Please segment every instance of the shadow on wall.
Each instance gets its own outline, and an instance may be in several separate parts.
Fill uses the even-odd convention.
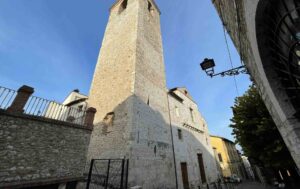
[[[102,117],[102,121],[95,123],[90,142],[88,157],[88,161],[86,165],[86,174],[90,165],[91,159],[115,159],[124,158],[129,159],[129,175],[128,179],[129,187],[137,186],[141,186],[146,189],[161,188],[176,188],[176,182],[180,188],[191,188],[201,186],[201,181],[210,183],[217,181],[217,174],[216,161],[212,150],[207,149],[212,147],[206,145],[205,133],[201,134],[180,126],[173,126],[171,132],[169,113],[168,108],[160,104],[151,103],[145,97],[145,101],[136,95],[132,95],[125,100],[112,110],[102,115],[98,110],[96,117]],[[183,138],[179,140],[177,130],[182,129]],[[174,160],[176,160],[176,173],[175,171]],[[203,161],[202,166],[201,163],[201,156]],[[173,139],[170,134],[173,133]],[[172,140],[174,141],[174,147]]]
[[[218,182],[219,178],[221,178],[221,174],[217,168],[217,161],[214,154],[213,150],[210,144],[209,137],[204,132],[202,133],[197,132],[184,127],[181,125],[172,125],[175,154],[177,175],[179,188],[187,188],[186,184],[191,188],[205,187],[208,183],[210,185]],[[185,178],[188,177],[188,179]]]

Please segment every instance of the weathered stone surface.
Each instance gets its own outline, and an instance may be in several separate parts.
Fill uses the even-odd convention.
[[[129,186],[142,185],[143,189],[164,188],[175,188],[175,173],[169,121],[167,101],[167,93],[163,57],[162,42],[160,28],[160,17],[159,12],[152,0],[148,1],[142,0],[128,0],[127,8],[123,10],[121,1],[112,7],[110,16],[103,41],[90,93],[89,105],[95,107],[97,111],[95,118],[95,125],[91,140],[88,156],[88,160],[95,158],[129,158]],[[113,124],[108,126],[103,120],[109,112],[114,112]]]
[[[83,128],[73,127],[69,125],[59,124],[57,122],[51,123],[51,121],[39,121],[36,119],[31,119],[27,116],[13,116],[10,114],[4,114],[0,112],[0,155],[1,159],[0,164],[0,188],[1,184],[16,183],[21,182],[55,178],[70,177],[79,177],[83,175],[84,166],[86,161],[86,157],[91,131]]]
[[[212,0],[222,20],[222,21],[244,61],[250,73],[252,78],[258,87],[260,93],[282,136],[299,169],[300,167],[300,140],[299,131],[300,124],[299,120],[294,117],[295,110],[290,101],[286,100],[288,98],[286,92],[282,90],[283,86],[281,86],[279,78],[274,72],[273,65],[269,65],[264,61],[262,61],[261,54],[259,50],[258,39],[259,24],[256,23],[256,18],[259,8],[258,6],[260,2],[266,2],[269,0],[237,0],[233,1],[221,0]],[[264,17],[263,10],[260,10],[262,13]],[[240,21],[240,25],[238,25],[238,20]],[[271,3],[276,3],[275,1]]]
[[[181,166],[181,162],[186,162],[188,166],[188,173],[190,188],[205,188],[207,183],[211,183],[216,182],[221,175],[219,174],[209,136],[208,127],[204,119],[198,109],[197,104],[193,101],[188,93],[185,88],[178,88],[175,90],[171,90],[172,95],[169,95],[170,113],[175,152],[176,166],[178,182],[178,188],[183,188]],[[201,178],[198,159],[196,154],[202,154],[205,174],[206,178]],[[182,99],[182,103],[172,96],[176,95]],[[182,139],[180,137],[179,130],[180,130]],[[189,110],[192,109],[192,112]]]

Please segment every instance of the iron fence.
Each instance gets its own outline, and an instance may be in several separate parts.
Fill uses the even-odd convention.
[[[24,111],[25,114],[37,116],[62,121],[78,124],[83,125],[86,113],[86,107],[82,107],[82,108],[67,106],[59,103],[38,97],[34,96],[31,96],[25,106]]]
[[[128,171],[129,160],[123,159],[93,159],[91,162],[86,189],[127,189]]]
[[[3,87],[0,86],[0,109],[2,109],[6,110],[12,103],[17,94],[17,91]]]

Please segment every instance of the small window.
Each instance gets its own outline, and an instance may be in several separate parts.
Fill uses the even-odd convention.
[[[192,121],[194,122],[194,115],[193,110],[194,109],[190,108],[190,116]]]
[[[182,130],[180,129],[178,129],[178,137],[181,141],[182,139]]]
[[[124,0],[120,6],[119,11],[119,13],[123,12],[127,7],[128,0]]]
[[[78,106],[78,112],[82,112],[83,108],[83,105],[79,105],[81,106]]]
[[[179,115],[179,109],[176,105],[175,107],[175,112],[177,117],[179,117],[180,113]]]
[[[151,12],[152,10],[152,5],[148,0],[148,11]]]
[[[219,152],[218,154],[218,157],[220,162],[223,162],[222,156]]]

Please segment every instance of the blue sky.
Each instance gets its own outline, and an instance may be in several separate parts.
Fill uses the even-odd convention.
[[[88,94],[93,73],[109,14],[109,8],[115,0],[53,0],[49,1],[43,0],[0,0],[0,86],[16,89],[25,84],[35,88],[35,95],[61,102],[71,90],[78,88],[83,93]],[[214,58],[217,64],[216,71],[221,71],[230,68],[230,64],[220,20],[210,0],[155,0],[162,11],[161,20],[167,80],[167,84],[169,88],[185,85],[198,104],[200,111],[207,121],[211,133],[232,139],[231,130],[228,126],[232,115],[231,107],[237,94],[235,89],[233,77],[217,78],[208,78],[198,65],[205,57]],[[249,77],[241,74],[237,79],[239,94],[243,94],[250,84]],[[230,41],[230,49],[235,67],[240,65],[239,57],[234,47]]]

